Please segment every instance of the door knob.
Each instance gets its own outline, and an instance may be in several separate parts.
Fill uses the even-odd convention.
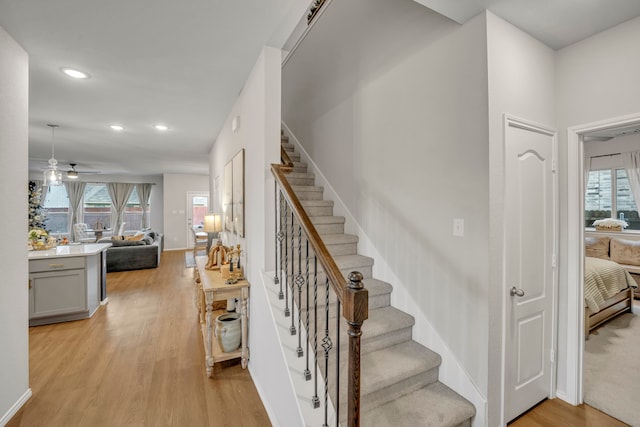
[[[513,296],[523,297],[525,294],[525,292],[521,289],[519,289],[514,286],[510,289],[510,295]]]

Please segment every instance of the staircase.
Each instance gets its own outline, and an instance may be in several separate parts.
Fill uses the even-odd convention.
[[[364,285],[369,291],[369,318],[364,322],[361,346],[361,426],[470,426],[476,411],[472,404],[438,381],[438,371],[441,360],[440,356],[412,339],[413,317],[391,306],[390,301],[391,285],[372,277],[373,259],[357,253],[358,236],[344,234],[345,217],[333,216],[333,201],[323,199],[323,188],[314,185],[314,175],[307,172],[307,165],[300,162],[300,155],[284,135],[281,142],[295,168],[286,177],[341,271],[346,275],[352,271],[360,271],[365,278]],[[346,425],[346,399],[340,398],[341,425]],[[340,342],[346,342],[346,328],[342,329]],[[341,353],[346,352],[347,345],[341,345]],[[340,356],[341,366],[348,358]],[[335,305],[335,297],[329,302]],[[318,301],[325,300],[323,295]]]

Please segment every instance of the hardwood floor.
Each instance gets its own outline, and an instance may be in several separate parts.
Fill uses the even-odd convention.
[[[270,422],[247,369],[242,370],[238,360],[215,366],[213,379],[207,378],[204,365],[203,345],[196,310],[193,303],[193,269],[184,267],[184,253],[180,251],[163,252],[160,268],[108,274],[109,304],[100,308],[92,319],[30,328],[30,385],[34,395],[6,426],[10,427],[103,426],[269,426]]]
[[[626,427],[626,424],[602,412],[587,405],[573,406],[559,399],[554,399],[550,400],[545,400],[512,422],[507,425],[511,427],[553,427],[557,426],[572,427]]]

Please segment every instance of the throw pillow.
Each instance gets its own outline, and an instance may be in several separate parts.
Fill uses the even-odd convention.
[[[127,236],[126,235],[125,240],[136,241],[142,240],[144,236],[144,234],[137,234],[133,236]]]
[[[611,241],[611,260],[621,264],[636,265],[640,265],[640,241],[618,239],[614,237]]]
[[[610,237],[585,237],[585,256],[590,257],[605,259],[607,260],[610,259],[609,255],[609,251]]]

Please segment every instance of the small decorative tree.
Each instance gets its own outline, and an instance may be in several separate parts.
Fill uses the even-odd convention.
[[[28,211],[29,219],[29,230],[38,229],[46,230],[45,225],[45,213],[41,203],[41,190],[34,181],[29,181],[29,195],[28,193],[29,201]]]

